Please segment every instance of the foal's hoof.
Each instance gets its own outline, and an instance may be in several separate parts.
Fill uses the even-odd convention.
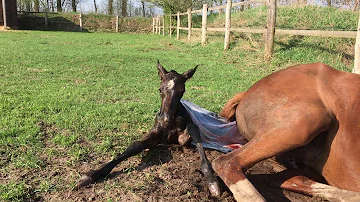
[[[208,186],[208,188],[212,196],[216,197],[220,197],[221,193],[221,191],[219,186],[217,182],[212,182],[214,183],[209,183]]]
[[[91,175],[83,175],[80,179],[80,180],[76,185],[74,189],[76,190],[82,187],[86,186],[95,182],[95,180],[91,177],[89,176]]]

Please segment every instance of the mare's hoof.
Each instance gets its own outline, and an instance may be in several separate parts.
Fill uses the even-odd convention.
[[[220,197],[221,193],[221,191],[219,186],[217,182],[212,182],[214,183],[209,183],[208,186],[208,188],[212,196],[216,197]]]

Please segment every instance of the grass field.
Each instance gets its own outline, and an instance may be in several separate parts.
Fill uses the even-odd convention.
[[[287,36],[277,37],[274,58],[269,64],[263,61],[263,44],[260,38],[254,41],[240,37],[237,43],[232,45],[231,50],[222,52],[222,41],[212,42],[205,49],[196,42],[187,44],[167,37],[151,35],[96,33],[75,33],[23,31],[0,32],[0,182],[0,200],[17,201],[40,198],[44,195],[70,189],[74,186],[80,176],[78,166],[84,162],[97,162],[105,159],[110,160],[115,154],[124,150],[128,145],[150,129],[155,115],[160,105],[158,90],[159,81],[156,68],[156,61],[160,60],[164,67],[182,72],[199,64],[199,68],[193,78],[188,82],[184,98],[192,101],[214,112],[218,112],[226,101],[234,94],[251,86],[254,82],[276,70],[300,63],[323,62],[345,71],[351,71],[353,64],[353,55],[354,39],[332,39],[328,38]],[[53,173],[60,169],[68,171],[62,175]]]

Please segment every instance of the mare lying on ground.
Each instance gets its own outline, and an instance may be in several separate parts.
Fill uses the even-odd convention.
[[[330,186],[313,181],[298,174],[289,169],[269,184],[280,185],[281,188],[311,195],[317,195],[330,199],[339,198],[344,201],[360,201],[360,150],[360,75],[340,71],[321,63],[294,66],[274,73],[260,80],[245,92],[241,92],[228,101],[220,115],[231,120],[236,120],[238,129],[241,135],[245,137],[249,142],[242,147],[230,153],[221,156],[214,160],[212,164],[215,171],[230,189],[237,201],[263,201],[264,199],[246,178],[245,171],[260,161],[277,155],[277,161],[285,163],[290,162],[299,166],[304,165],[313,169],[323,176],[326,181]]]

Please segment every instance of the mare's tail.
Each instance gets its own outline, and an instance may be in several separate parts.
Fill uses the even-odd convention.
[[[235,121],[235,113],[237,105],[239,104],[244,95],[245,95],[246,91],[245,92],[241,92],[237,94],[228,101],[224,106],[221,112],[220,111],[220,116],[221,116],[228,119],[230,121]]]

